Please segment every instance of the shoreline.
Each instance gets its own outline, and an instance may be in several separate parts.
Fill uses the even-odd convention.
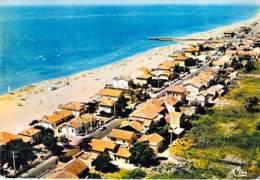
[[[114,77],[122,75],[127,75],[131,72],[142,66],[149,68],[156,66],[161,62],[166,60],[171,52],[196,42],[186,42],[181,44],[176,44],[165,46],[156,47],[109,64],[96,68],[75,73],[68,76],[41,81],[33,84],[35,86],[26,86],[18,89],[12,94],[6,94],[0,95],[0,110],[5,109],[0,114],[0,123],[1,121],[0,131],[7,131],[16,133],[26,128],[32,120],[41,118],[42,116],[51,114],[53,111],[58,110],[58,105],[72,101],[86,101],[98,92],[105,84],[112,83],[113,76]],[[256,15],[248,19],[228,25],[219,27],[208,31],[195,33],[180,37],[183,38],[193,38],[204,37],[202,38],[216,37],[220,35],[225,31],[235,30],[240,27],[253,23],[260,20],[260,12],[257,12]],[[54,85],[58,87],[58,89],[50,92],[47,87]]]

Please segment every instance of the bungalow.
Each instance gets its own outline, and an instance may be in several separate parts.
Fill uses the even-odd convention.
[[[155,133],[148,135],[144,135],[137,140],[137,142],[143,142],[147,141],[149,142],[149,146],[153,149],[156,156],[158,155],[158,151],[163,147],[163,143],[164,139],[163,137],[156,133]]]
[[[30,128],[29,128],[17,134],[23,139],[28,139],[27,141],[31,144],[33,144],[37,142],[38,142],[38,141],[40,138],[40,134],[41,130],[39,129],[37,129],[32,127]]]
[[[135,142],[136,138],[136,134],[134,132],[118,129],[114,129],[108,134],[108,138],[113,142],[116,144],[118,144],[122,146],[123,147],[131,147],[134,142]]]
[[[80,116],[85,113],[86,113],[86,111],[87,107],[85,103],[79,102],[70,102],[70,103],[63,105],[59,105],[58,107],[63,110],[71,111],[72,112],[74,116]]]
[[[132,83],[132,79],[129,77],[117,77],[113,78],[113,80],[112,87],[116,89],[119,89],[126,90],[130,89]]]
[[[121,122],[121,124],[119,128],[120,129],[133,132],[138,135],[145,133],[145,131],[143,130],[145,130],[143,125],[140,122],[136,121],[125,121]]]
[[[123,147],[119,147],[118,151],[117,151],[115,155],[114,153],[115,159],[115,160],[119,161],[118,160],[123,162],[124,163],[129,163],[131,155],[131,153],[130,153],[128,148]]]
[[[187,92],[186,88],[182,86],[174,85],[170,86],[170,87],[166,89],[167,95],[172,95],[172,96],[180,101],[185,100]]]
[[[97,127],[100,125],[98,121],[95,116],[96,115],[90,114],[85,114],[81,116],[73,118],[72,120],[57,127],[58,131],[56,134],[59,136],[64,136],[70,139],[80,135],[83,134],[90,132],[96,127]]]
[[[101,97],[98,108],[99,113],[103,111],[104,112],[110,114],[115,114],[116,110],[116,107],[117,101],[115,101],[112,99],[105,97],[103,97],[102,99]]]
[[[92,139],[90,143],[89,144],[91,148],[92,151],[99,154],[100,153],[104,153],[102,152],[108,151],[108,153],[111,153],[109,154],[113,153],[116,147],[115,143],[107,140],[99,139]]]
[[[195,55],[193,56],[198,56],[200,54],[200,50],[198,46],[193,46],[189,48],[186,48],[185,51],[185,55],[189,57],[190,56]]]
[[[72,112],[71,111],[63,110],[61,111],[55,111],[52,115],[48,116],[44,116],[40,122],[39,121],[39,126],[46,127],[44,128],[56,129],[57,126],[63,123],[67,122],[73,118],[74,118],[74,116]]]
[[[143,67],[140,68],[135,71],[131,73],[131,78],[132,78],[135,85],[139,85],[143,86],[148,84],[150,79],[152,78],[152,75],[151,75],[149,70],[147,68]]]
[[[170,80],[172,75],[172,70],[171,72],[170,68],[167,70],[163,70],[162,68],[158,67],[154,69],[152,69],[152,79],[157,80],[168,81]]]
[[[142,104],[133,112],[129,115],[130,120],[136,120],[140,122],[144,122],[145,120],[149,120],[156,123],[157,122],[159,122],[163,116],[164,115],[162,115],[165,109],[165,107],[161,105],[156,104],[154,101],[150,100]]]
[[[123,95],[123,91],[121,90],[115,89],[103,88],[105,89],[101,89],[97,95],[98,102],[99,100],[100,102],[101,98],[108,98],[114,101],[118,101]]]
[[[185,67],[186,65],[186,63],[188,59],[188,57],[184,55],[180,55],[175,58],[175,62],[177,62],[180,67]]]

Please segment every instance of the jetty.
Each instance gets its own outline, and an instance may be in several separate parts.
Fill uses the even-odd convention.
[[[148,40],[152,40],[163,41],[173,41],[177,42],[182,41],[208,41],[209,39],[194,38],[183,38],[169,37],[148,37]]]

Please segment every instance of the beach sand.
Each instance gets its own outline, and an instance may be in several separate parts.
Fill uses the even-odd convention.
[[[98,92],[106,84],[112,83],[113,76],[114,77],[122,75],[127,75],[140,67],[144,66],[148,68],[156,67],[161,62],[170,58],[167,56],[176,50],[195,42],[185,42],[185,43],[155,48],[128,58],[122,60],[112,64],[95,69],[82,72],[69,76],[37,83],[33,86],[24,87],[11,94],[0,96],[0,131],[6,131],[16,133],[28,127],[30,122],[35,119],[41,119],[42,116],[51,114],[58,109],[58,105],[74,101],[79,101],[86,102]],[[198,33],[185,36],[185,38],[207,38],[220,36],[226,31],[236,30],[238,27],[250,25],[255,22],[260,20],[260,12],[257,15],[245,21],[218,28],[205,32]],[[53,91],[48,90],[49,85],[54,85],[59,88]]]

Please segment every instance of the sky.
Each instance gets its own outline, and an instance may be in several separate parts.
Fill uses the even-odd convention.
[[[83,5],[94,4],[254,4],[258,1],[260,1],[260,0],[0,0],[0,5],[71,5],[75,4],[76,5],[80,5],[85,4]]]

